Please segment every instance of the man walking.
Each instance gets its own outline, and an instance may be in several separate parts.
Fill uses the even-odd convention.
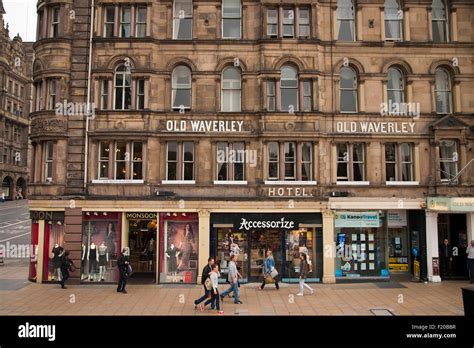
[[[237,268],[236,262],[237,258],[237,255],[232,255],[231,260],[228,267],[229,269],[228,279],[230,283],[230,287],[220,295],[221,299],[221,301],[223,301],[225,296],[226,296],[232,292],[234,292],[234,303],[237,304],[242,304],[243,302],[239,300],[239,293],[238,280],[239,274]]]
[[[194,301],[195,309],[197,309],[197,306],[202,302],[209,298],[210,292],[211,291],[207,289],[205,285],[206,280],[210,277],[210,273],[212,272],[213,264],[214,266],[214,261],[213,257],[208,259],[208,264],[203,268],[202,272],[201,281],[202,286],[203,284],[204,291],[204,295],[198,299]],[[214,303],[211,304],[214,305]]]
[[[470,278],[470,282],[471,284],[474,283],[474,240],[471,240],[470,244],[467,249],[467,258],[469,274]]]
[[[451,273],[452,253],[452,249],[448,239],[444,239],[443,243],[440,247],[440,252],[441,270],[441,274],[442,278],[450,277]]]
[[[129,259],[130,251],[128,247],[125,247],[122,251],[122,252],[117,262],[117,264],[119,271],[120,276],[117,289],[117,292],[121,292],[125,294],[128,292],[125,289],[127,281],[127,277],[129,276]]]

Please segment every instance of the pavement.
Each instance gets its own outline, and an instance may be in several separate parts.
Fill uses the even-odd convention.
[[[315,289],[313,296],[306,291],[303,297],[296,296],[298,284],[282,284],[278,292],[271,284],[262,291],[257,290],[256,284],[243,284],[240,289],[241,305],[233,304],[233,298],[226,298],[222,306],[225,315],[359,315],[363,316],[386,315],[408,316],[417,315],[464,315],[461,288],[471,286],[467,281],[444,281],[440,283],[415,283],[404,277],[393,277],[390,283],[309,284]],[[128,294],[117,293],[115,285],[102,284],[69,286],[62,290],[58,284],[37,284],[28,281],[28,259],[6,259],[4,264],[0,266],[0,315],[128,315],[185,315],[196,316],[217,315],[215,311],[207,310],[203,312],[194,309],[193,300],[202,295],[202,285],[147,285],[129,284],[127,288]],[[27,201],[14,201],[0,204],[0,243],[30,244]],[[220,285],[220,292],[228,286]]]

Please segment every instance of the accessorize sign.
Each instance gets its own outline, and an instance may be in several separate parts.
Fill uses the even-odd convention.
[[[371,227],[376,228],[380,227],[380,220],[378,212],[335,212],[335,227]]]
[[[291,220],[287,220],[283,217],[278,220],[247,220],[246,218],[242,218],[240,223],[239,230],[261,229],[265,228],[288,229],[295,229],[295,222]]]
[[[126,214],[126,218],[129,219],[156,219],[157,217],[157,213],[155,212],[127,212]]]
[[[416,122],[393,122],[357,121],[359,122],[354,121],[350,122],[342,121],[336,123],[336,133],[359,133],[382,134],[409,134],[414,133]]]
[[[235,132],[242,132],[243,130],[244,121],[228,120],[227,121],[221,120],[167,120],[166,123],[166,131],[171,132],[197,132],[201,133],[218,132],[222,133]]]

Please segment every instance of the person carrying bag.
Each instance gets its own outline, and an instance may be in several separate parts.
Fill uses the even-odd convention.
[[[263,290],[265,286],[266,283],[274,283],[277,290],[279,290],[279,286],[277,276],[278,278],[278,272],[275,267],[275,262],[271,250],[268,250],[266,254],[266,258],[263,264],[263,271],[264,279],[261,285],[256,287],[260,290]]]

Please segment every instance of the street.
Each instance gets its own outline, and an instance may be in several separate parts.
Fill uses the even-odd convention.
[[[8,201],[0,204],[0,244],[5,246],[8,241],[10,245],[29,245],[31,242],[30,234],[31,224],[31,220],[29,219],[28,206],[28,200],[18,200],[16,201]],[[17,259],[15,260],[7,260],[11,262],[19,263],[27,265],[29,259]]]

